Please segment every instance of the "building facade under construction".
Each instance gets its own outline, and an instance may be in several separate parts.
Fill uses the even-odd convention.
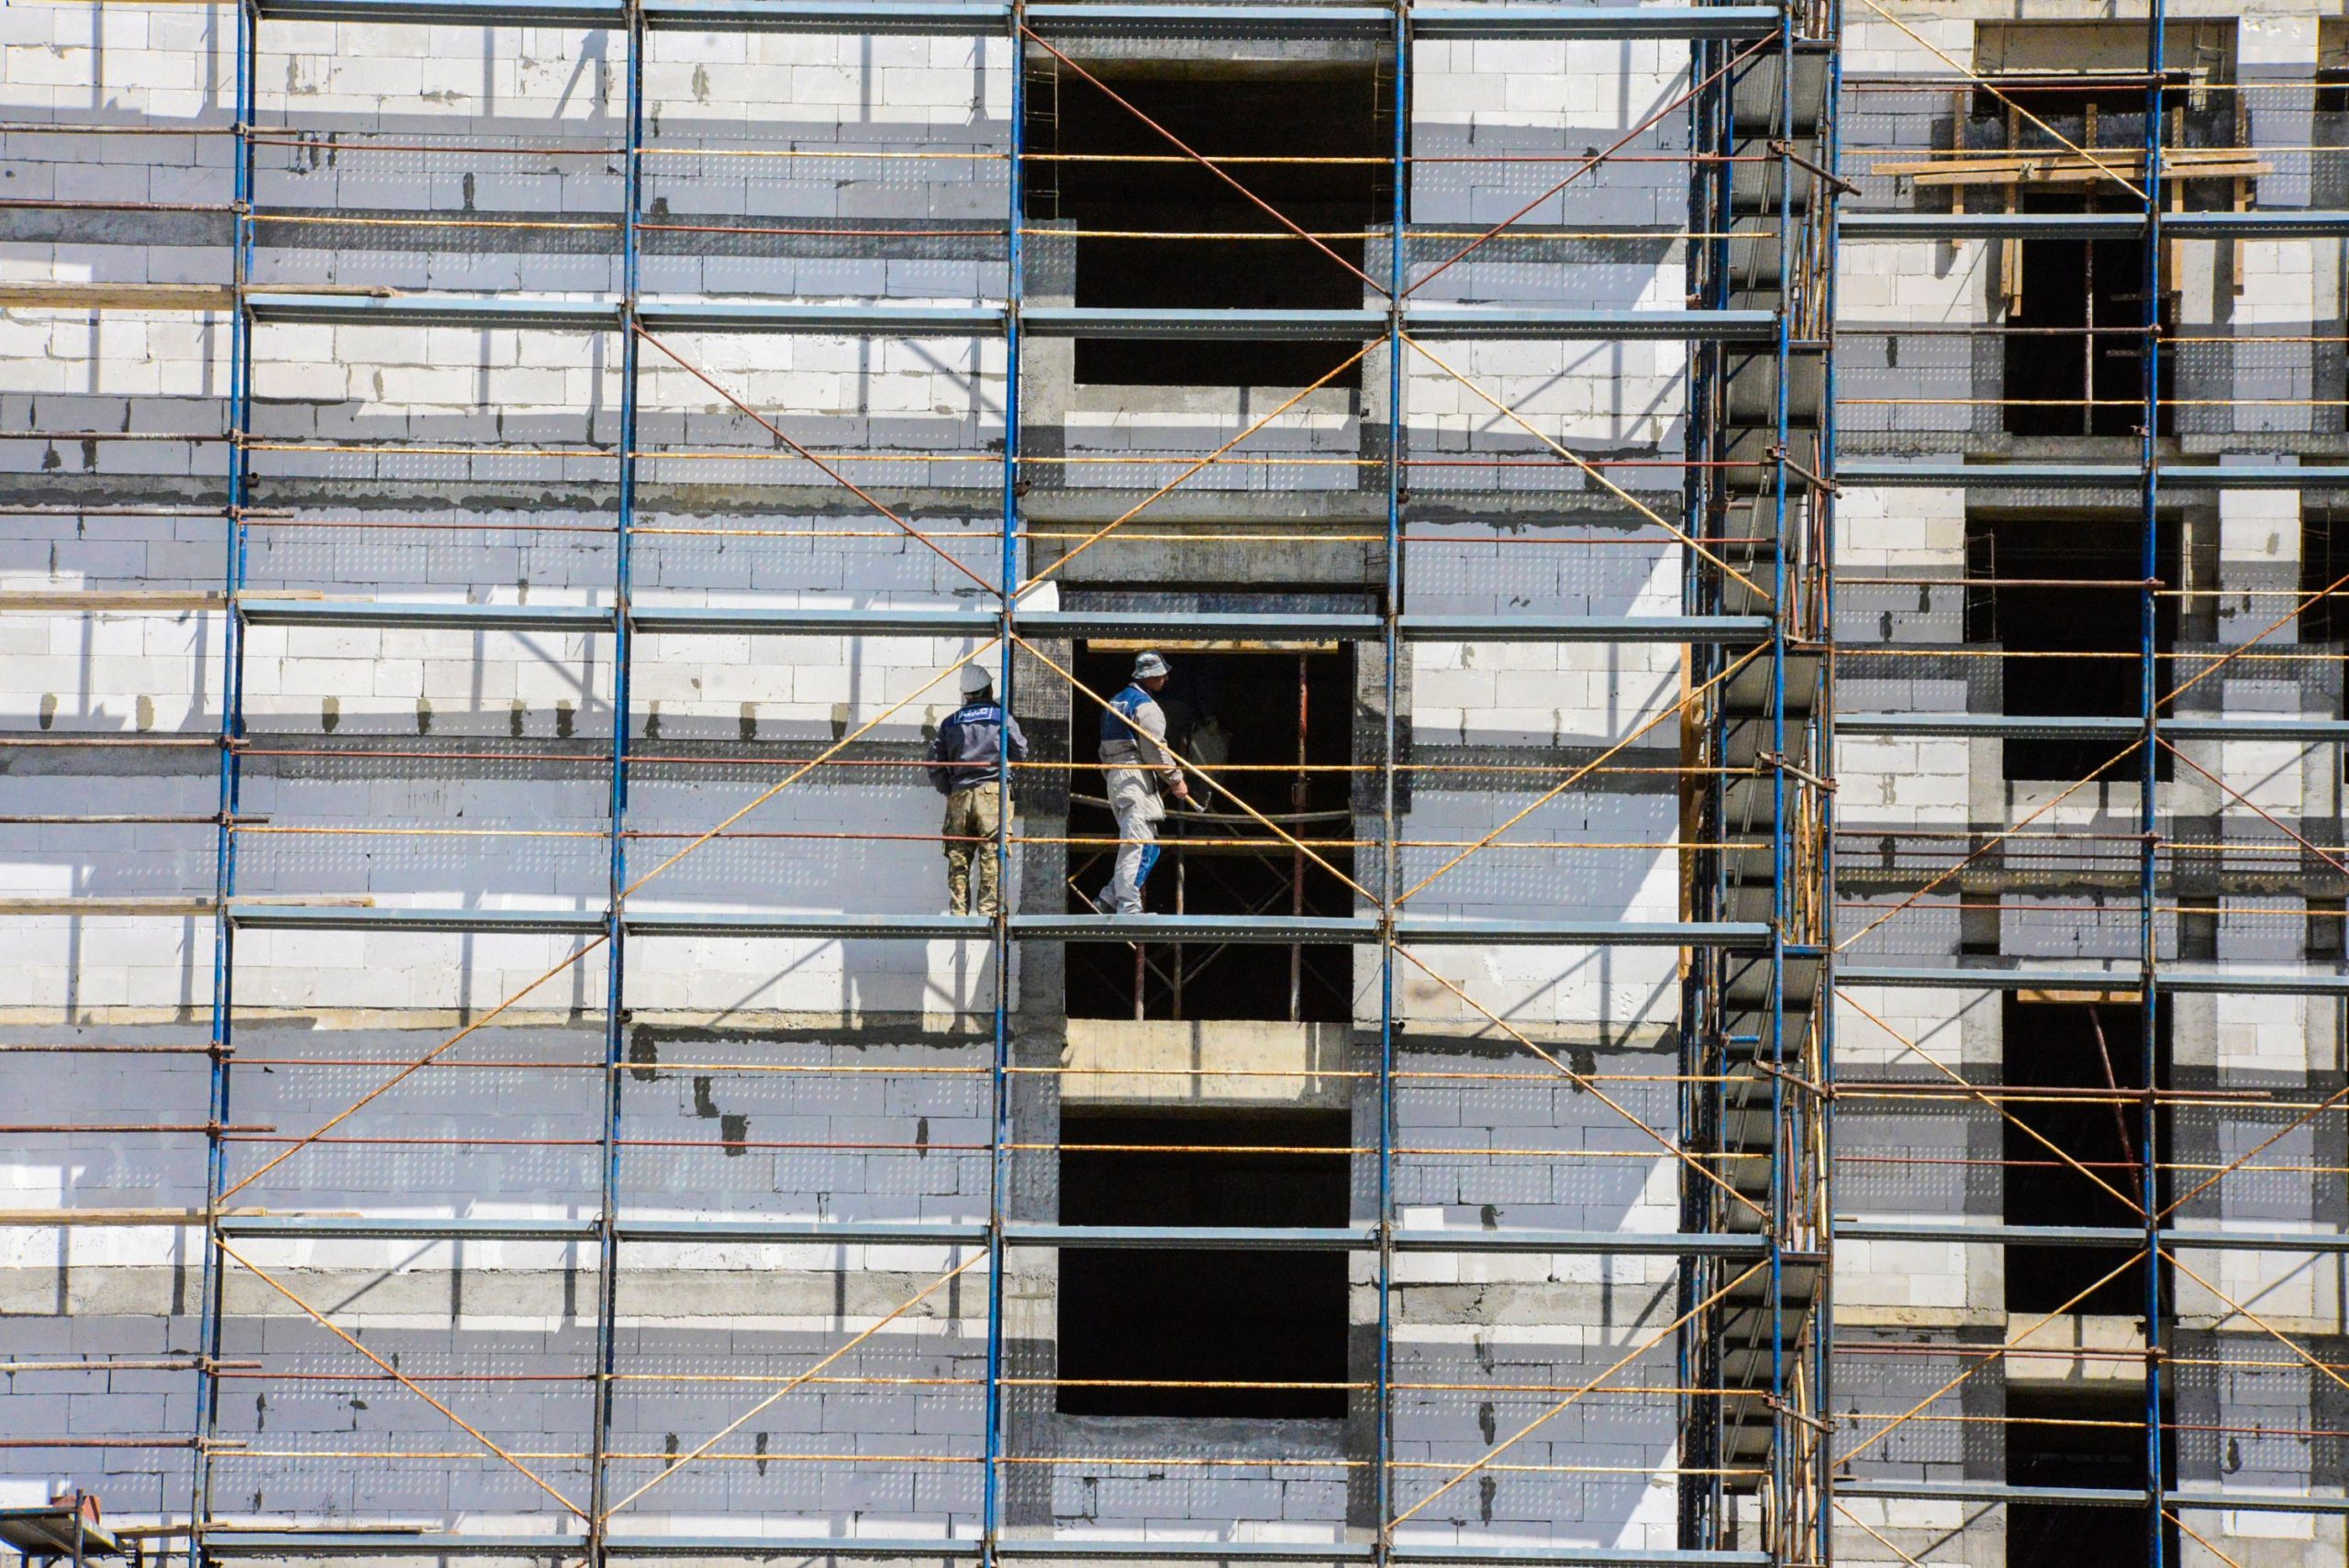
[[[2338,1568],[2349,1548],[2349,25],[2324,5],[1835,0],[1625,6],[1538,0],[34,0],[0,14],[0,1544],[65,1562],[540,1565],[1550,1564],[1615,1568]],[[1168,814],[1138,916],[1103,900],[1120,835],[1098,746],[1145,651],[1194,810]],[[930,742],[979,687],[1018,720],[993,836],[942,828]],[[950,848],[999,870],[998,910],[947,912]]]

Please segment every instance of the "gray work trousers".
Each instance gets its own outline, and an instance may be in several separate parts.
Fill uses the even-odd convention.
[[[1114,768],[1106,771],[1105,781],[1119,839],[1113,877],[1103,897],[1113,914],[1143,914],[1141,887],[1157,858],[1157,828],[1167,811],[1153,775],[1141,769]]]

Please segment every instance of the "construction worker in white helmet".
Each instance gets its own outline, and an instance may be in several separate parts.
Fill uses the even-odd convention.
[[[930,782],[947,798],[943,823],[950,914],[995,917],[999,912],[997,837],[1003,804],[999,765],[1007,744],[1012,761],[1026,761],[1029,747],[1016,721],[995,697],[991,673],[976,662],[964,664],[960,677],[963,704],[941,723],[928,751]],[[973,896],[974,868],[976,872],[975,910]]]
[[[1130,681],[1102,711],[1097,757],[1104,766],[1106,793],[1117,823],[1119,840],[1112,880],[1097,901],[1115,915],[1143,914],[1142,887],[1158,857],[1157,825],[1166,814],[1160,789],[1188,805],[1191,798],[1185,778],[1165,746],[1166,716],[1153,695],[1166,684],[1171,670],[1156,651],[1144,651],[1136,658]]]

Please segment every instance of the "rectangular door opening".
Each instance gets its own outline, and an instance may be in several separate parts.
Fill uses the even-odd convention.
[[[1174,673],[1156,698],[1166,714],[1169,744],[1342,873],[1353,875],[1351,773],[1314,770],[1353,762],[1354,662],[1352,646],[1333,642],[1307,650],[1164,651]],[[1070,943],[1066,964],[1066,1012],[1074,1018],[1342,1021],[1353,1017],[1352,952],[1341,945]],[[1351,916],[1353,892],[1335,874],[1244,815],[1230,797],[1202,793],[1211,816],[1195,817],[1169,800],[1155,862],[1142,885],[1148,914]],[[1112,876],[1118,831],[1099,770],[1081,766],[1071,794],[1067,909],[1093,910]],[[1107,698],[1125,685],[1138,644],[1097,639],[1078,647],[1074,673],[1086,687]],[[1096,759],[1101,710],[1080,696],[1073,751],[1080,765]]]
[[[2032,237],[2020,241],[2020,277],[2005,339],[2005,431],[2013,436],[2128,437],[2144,425],[2144,242],[2141,237],[2090,239]],[[2161,399],[2156,434],[2174,434],[2175,353],[2158,356]],[[2033,195],[2025,199],[2024,211],[2096,211],[2081,200]],[[2165,299],[2160,317],[2166,332],[2171,313]]]
[[[2012,1120],[2002,1120],[2003,1219],[2009,1226],[2125,1228],[2143,1225],[2143,1216],[2131,1207],[2143,1192],[2143,1122],[2140,1103],[2127,1098],[2145,1087],[2142,1006],[2136,1003],[2037,1001],[2009,995],[2002,1003],[2002,1084],[2014,1097],[2006,1105]],[[2013,1245],[2005,1250],[2006,1308],[2010,1313],[2069,1312],[2143,1318],[2146,1306],[2143,1262],[2121,1268],[2142,1247]],[[2165,1014],[2157,1044],[2156,1087],[2166,1086],[2168,1049]]]
[[[2071,1386],[2055,1388],[2009,1386],[2006,1392],[2007,1480],[2017,1486],[2105,1490],[2143,1489],[2147,1480],[2144,1391],[2140,1385],[2103,1388]],[[2152,1555],[2143,1508],[2020,1501],[2007,1505],[2007,1563],[2009,1568],[2143,1568]],[[2165,1472],[2175,1475],[2174,1438],[2165,1434]],[[2175,1539],[2165,1546],[2165,1560],[2175,1561]]]
[[[1080,1415],[1340,1418],[1347,1407],[1347,1253],[1335,1249],[1070,1247],[1062,1249],[1058,1303],[1059,1411]],[[1281,1109],[1262,1111],[1068,1110],[1063,1115],[1059,1172],[1063,1224],[1244,1228],[1338,1228],[1348,1220],[1351,1119],[1345,1111]]]
[[[1079,306],[1225,309],[1361,309],[1364,300],[1364,232],[1391,222],[1392,69],[1367,61],[1089,61],[1084,69],[1199,153],[1210,157],[1298,160],[1237,162],[1233,177],[1317,239],[1327,252],[1296,237],[1244,195],[1194,161],[1097,85],[1044,56],[1029,93],[1025,146],[1040,157],[1025,194],[1028,217],[1075,222],[1074,301]],[[1197,337],[1077,339],[1074,376],[1080,384],[1309,386],[1359,346],[1339,339],[1241,340]],[[1358,363],[1330,384],[1359,386]]]
[[[1998,644],[2002,712],[2009,717],[2137,717],[2142,715],[2143,522],[2130,517],[2079,515],[1968,519],[1968,579],[1965,632],[1969,645]],[[2107,763],[2102,780],[2122,784],[2141,777],[2141,758],[2111,761],[2136,739],[2009,736],[2002,744],[2004,779],[2075,782]],[[2157,541],[2156,574],[2165,589],[2179,585],[2179,525],[2164,518]],[[2154,601],[2154,652],[2168,652],[2176,641],[2178,598],[2166,594]],[[2172,758],[2162,751],[2155,755],[2157,778],[2172,776]],[[2167,666],[2156,664],[2156,683],[2168,682]]]

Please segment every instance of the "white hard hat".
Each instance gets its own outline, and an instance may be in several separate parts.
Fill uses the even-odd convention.
[[[1169,675],[1170,670],[1165,661],[1155,651],[1147,651],[1137,656],[1130,677],[1136,681]]]
[[[974,662],[963,666],[960,678],[961,691],[966,695],[973,695],[990,691],[993,685],[993,674],[983,665]]]

